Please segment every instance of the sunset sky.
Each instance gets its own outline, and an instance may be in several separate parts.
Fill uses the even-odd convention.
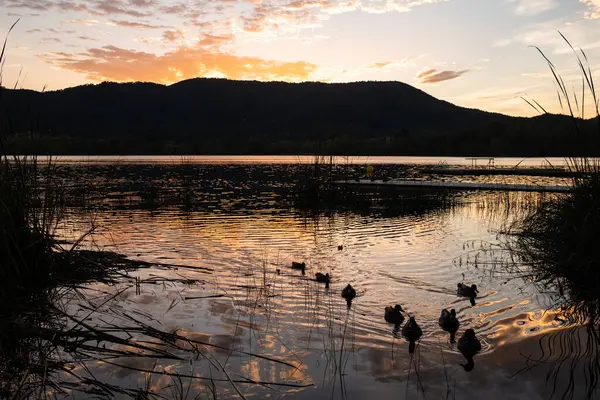
[[[573,54],[556,31],[562,31],[575,46],[585,49],[592,67],[600,66],[600,0],[186,0],[0,0],[0,11],[3,33],[21,17],[10,37],[2,84],[12,86],[18,81],[23,88],[54,90],[76,85],[104,81],[149,81],[167,84],[194,77],[224,77],[235,79],[344,82],[370,80],[398,80],[415,86],[432,95],[459,105],[516,115],[536,114],[519,96],[535,99],[550,111],[560,111],[554,85],[544,60],[530,45],[538,45],[558,66],[569,86],[581,92],[581,80]]]

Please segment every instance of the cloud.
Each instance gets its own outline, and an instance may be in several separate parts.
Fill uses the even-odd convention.
[[[181,30],[168,30],[163,33],[163,37],[165,41],[171,42],[175,42],[179,40],[184,38],[184,32]]]
[[[64,41],[60,48],[68,48],[69,54],[41,54],[41,59],[57,67],[84,75],[91,80],[137,81],[142,80],[170,83],[197,76],[223,76],[234,79],[284,80],[295,81],[313,79],[324,70],[311,62],[282,62],[261,57],[241,56],[235,53],[233,44],[251,40],[266,41],[281,38],[309,41],[321,37],[321,33],[312,29],[321,26],[334,15],[352,12],[373,13],[409,11],[421,5],[437,3],[450,0],[50,0],[0,0],[0,4],[15,11],[32,10],[41,14],[62,12],[69,18],[62,22],[64,28],[78,29],[67,36],[65,30],[50,33],[46,28],[38,35],[59,37]],[[395,60],[391,59],[360,68],[364,72],[391,71],[415,65],[412,59]],[[99,42],[87,51],[81,51],[81,41],[92,41],[97,33]],[[96,26],[92,34],[82,26],[68,25]],[[126,44],[127,39],[135,42],[131,48]],[[133,31],[118,30],[110,27],[128,28]]]
[[[242,30],[248,33],[254,34],[267,31],[271,34],[275,33],[284,34],[296,34],[298,29],[319,27],[334,14],[356,11],[371,13],[406,12],[417,6],[447,1],[448,0],[290,0],[276,0],[269,3],[259,1],[247,0],[255,4],[249,13],[241,16]]]
[[[99,24],[99,22],[98,20],[90,19],[71,19],[63,21],[63,23],[68,24],[80,24],[90,26]]]
[[[144,22],[140,22],[121,20],[116,20],[112,19],[107,23],[113,25],[127,28],[140,29],[167,29],[171,27],[161,25],[157,25]]]
[[[146,10],[142,11],[136,8],[146,9],[151,5],[155,5],[155,2],[142,2],[134,0],[125,1],[123,0],[96,0],[96,4],[93,8],[92,13],[96,13],[100,15],[116,15],[120,14],[135,17],[147,17],[152,15],[152,12]]]
[[[49,38],[45,38],[41,39],[40,43],[61,43],[62,41],[62,40],[58,38],[51,37]]]
[[[510,38],[506,38],[495,43],[495,46],[505,46],[517,44],[523,46],[537,46],[547,53],[551,52],[558,55],[571,53],[572,50],[557,31],[560,31],[572,43],[575,48],[580,48],[587,51],[590,50],[600,48],[600,31],[586,28],[589,22],[582,20],[572,23],[559,20],[551,20],[535,24],[529,25],[527,29],[515,34]]]
[[[375,69],[379,69],[388,67],[393,63],[391,62],[378,62],[370,65],[369,68]]]
[[[537,15],[555,8],[559,5],[556,0],[510,0],[511,3],[516,3],[515,14],[522,16]]]
[[[585,17],[589,19],[600,19],[600,0],[579,0],[580,2],[584,4],[590,8],[590,11],[585,14]]]
[[[309,29],[319,27],[334,14],[356,11],[370,13],[405,12],[421,5],[441,2],[449,0],[268,0],[175,0],[7,0],[0,0],[0,4],[12,9],[27,9],[42,12],[56,10],[68,13],[81,13],[84,18],[128,16],[126,21],[114,22],[119,26],[143,29],[174,29],[147,23],[144,19],[165,15],[173,16],[181,20],[183,25],[216,29],[210,33],[232,33],[240,30],[251,35],[265,34],[266,37],[283,36],[289,37],[297,35],[299,29]],[[221,28],[229,25],[228,32]]]
[[[417,57],[407,57],[402,59],[398,61],[393,61],[377,62],[372,64],[368,66],[369,69],[373,69],[388,70],[403,68],[415,66],[415,61],[423,57],[422,55]]]
[[[82,12],[94,15],[104,16],[121,14],[136,17],[143,17],[152,15],[150,8],[158,6],[158,2],[154,0],[90,0],[84,2],[73,0],[3,0],[3,4],[8,8],[19,9],[26,9],[38,11],[48,11],[54,9],[65,12]]]
[[[440,71],[436,69],[432,68],[423,71],[417,74],[417,78],[420,84],[428,84],[437,83],[450,80],[455,79],[470,71],[469,70],[451,71]]]
[[[233,79],[245,79],[299,81],[308,80],[313,72],[317,69],[317,65],[306,62],[282,62],[252,57],[233,55],[199,45],[195,47],[184,47],[159,55],[112,46],[90,49],[84,53],[48,53],[42,56],[43,60],[59,68],[82,74],[92,81],[101,81],[108,80],[121,82],[134,81],[147,81],[168,84],[182,80],[197,77],[221,76]]]

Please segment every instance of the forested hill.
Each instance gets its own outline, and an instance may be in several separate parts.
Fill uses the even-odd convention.
[[[338,84],[237,81],[217,79],[192,79],[169,86],[146,83],[88,85],[44,93],[25,90],[2,89],[0,99],[1,125],[5,151],[15,152],[34,151],[58,154],[284,154],[311,153],[317,151],[342,154],[455,155],[530,155],[557,156],[580,152],[591,147],[579,145],[572,135],[571,123],[566,117],[548,116],[533,118],[517,118],[460,107],[437,99],[409,85],[398,82],[365,82]],[[26,137],[28,132],[34,132],[38,138],[33,149]]]

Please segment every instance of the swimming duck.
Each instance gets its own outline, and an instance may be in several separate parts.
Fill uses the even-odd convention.
[[[320,273],[316,273],[315,276],[317,282],[324,283],[326,284],[325,288],[329,288],[330,281],[330,277],[329,273],[324,274]]]
[[[439,321],[439,326],[445,331],[450,332],[450,342],[453,343],[455,342],[455,335],[460,325],[460,323],[456,317],[456,313],[455,309],[448,311],[447,309],[443,309],[440,316]]]
[[[414,317],[410,317],[408,323],[403,326],[402,330],[402,334],[409,342],[409,353],[413,355],[415,348],[415,342],[420,339],[422,335],[422,331],[416,321]]]
[[[342,291],[341,294],[344,299],[346,299],[348,307],[350,307],[353,299],[357,296],[356,291],[349,283]]]
[[[479,293],[476,285],[474,284],[470,286],[470,287],[462,283],[458,283],[457,286],[457,295],[463,297],[467,297],[470,299],[471,305],[475,306],[475,299],[478,293]]]
[[[402,324],[405,318],[403,314],[401,313],[404,311],[400,305],[396,304],[395,307],[390,307],[392,306],[385,307],[385,311],[384,318],[386,322],[391,323],[398,325]]]
[[[303,275],[305,274],[306,267],[306,263],[304,262],[300,263],[296,262],[292,262],[291,268],[297,270],[301,270]]]
[[[468,372],[472,371],[474,367],[474,363],[473,358],[481,349],[481,344],[478,338],[477,338],[473,329],[467,329],[463,335],[459,340],[457,346],[458,349],[467,360],[467,364],[460,364]]]
[[[304,262],[301,263],[297,262],[292,262],[291,268],[299,270],[307,268],[306,267],[306,263]]]

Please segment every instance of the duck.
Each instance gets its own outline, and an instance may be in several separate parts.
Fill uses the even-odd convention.
[[[330,281],[330,277],[329,273],[323,274],[319,272],[315,274],[315,278],[317,282],[323,283],[327,284],[324,286],[327,288],[329,288]]]
[[[412,315],[409,319],[408,323],[403,326],[402,330],[402,334],[409,342],[409,353],[413,355],[415,348],[415,342],[420,339],[422,335],[422,331],[415,319]]]
[[[357,294],[355,289],[349,284],[342,290],[341,294],[344,299],[346,299],[348,307],[350,307],[353,299],[355,298]]]
[[[391,323],[398,325],[402,324],[405,318],[403,314],[401,313],[404,311],[400,305],[397,304],[393,307],[389,306],[385,307],[385,311],[384,318],[386,322]]]
[[[451,309],[451,311],[446,310],[448,309],[443,309],[440,316],[439,321],[439,326],[445,331],[450,333],[450,342],[455,344],[455,335],[458,330],[460,323],[456,317],[456,313],[455,309]]]
[[[292,262],[291,268],[297,270],[301,270],[303,275],[305,274],[306,267],[306,263],[304,262],[300,263],[296,262]]]
[[[462,283],[458,283],[457,286],[457,295],[463,297],[468,297],[470,300],[472,306],[476,305],[475,304],[475,299],[477,295],[479,292],[476,285],[474,284],[470,286],[470,287]]]
[[[460,364],[468,372],[472,371],[474,367],[474,363],[473,358],[477,353],[481,351],[481,344],[478,338],[477,338],[473,329],[467,329],[459,340],[457,346],[458,349],[461,353],[467,360],[467,364]]]

